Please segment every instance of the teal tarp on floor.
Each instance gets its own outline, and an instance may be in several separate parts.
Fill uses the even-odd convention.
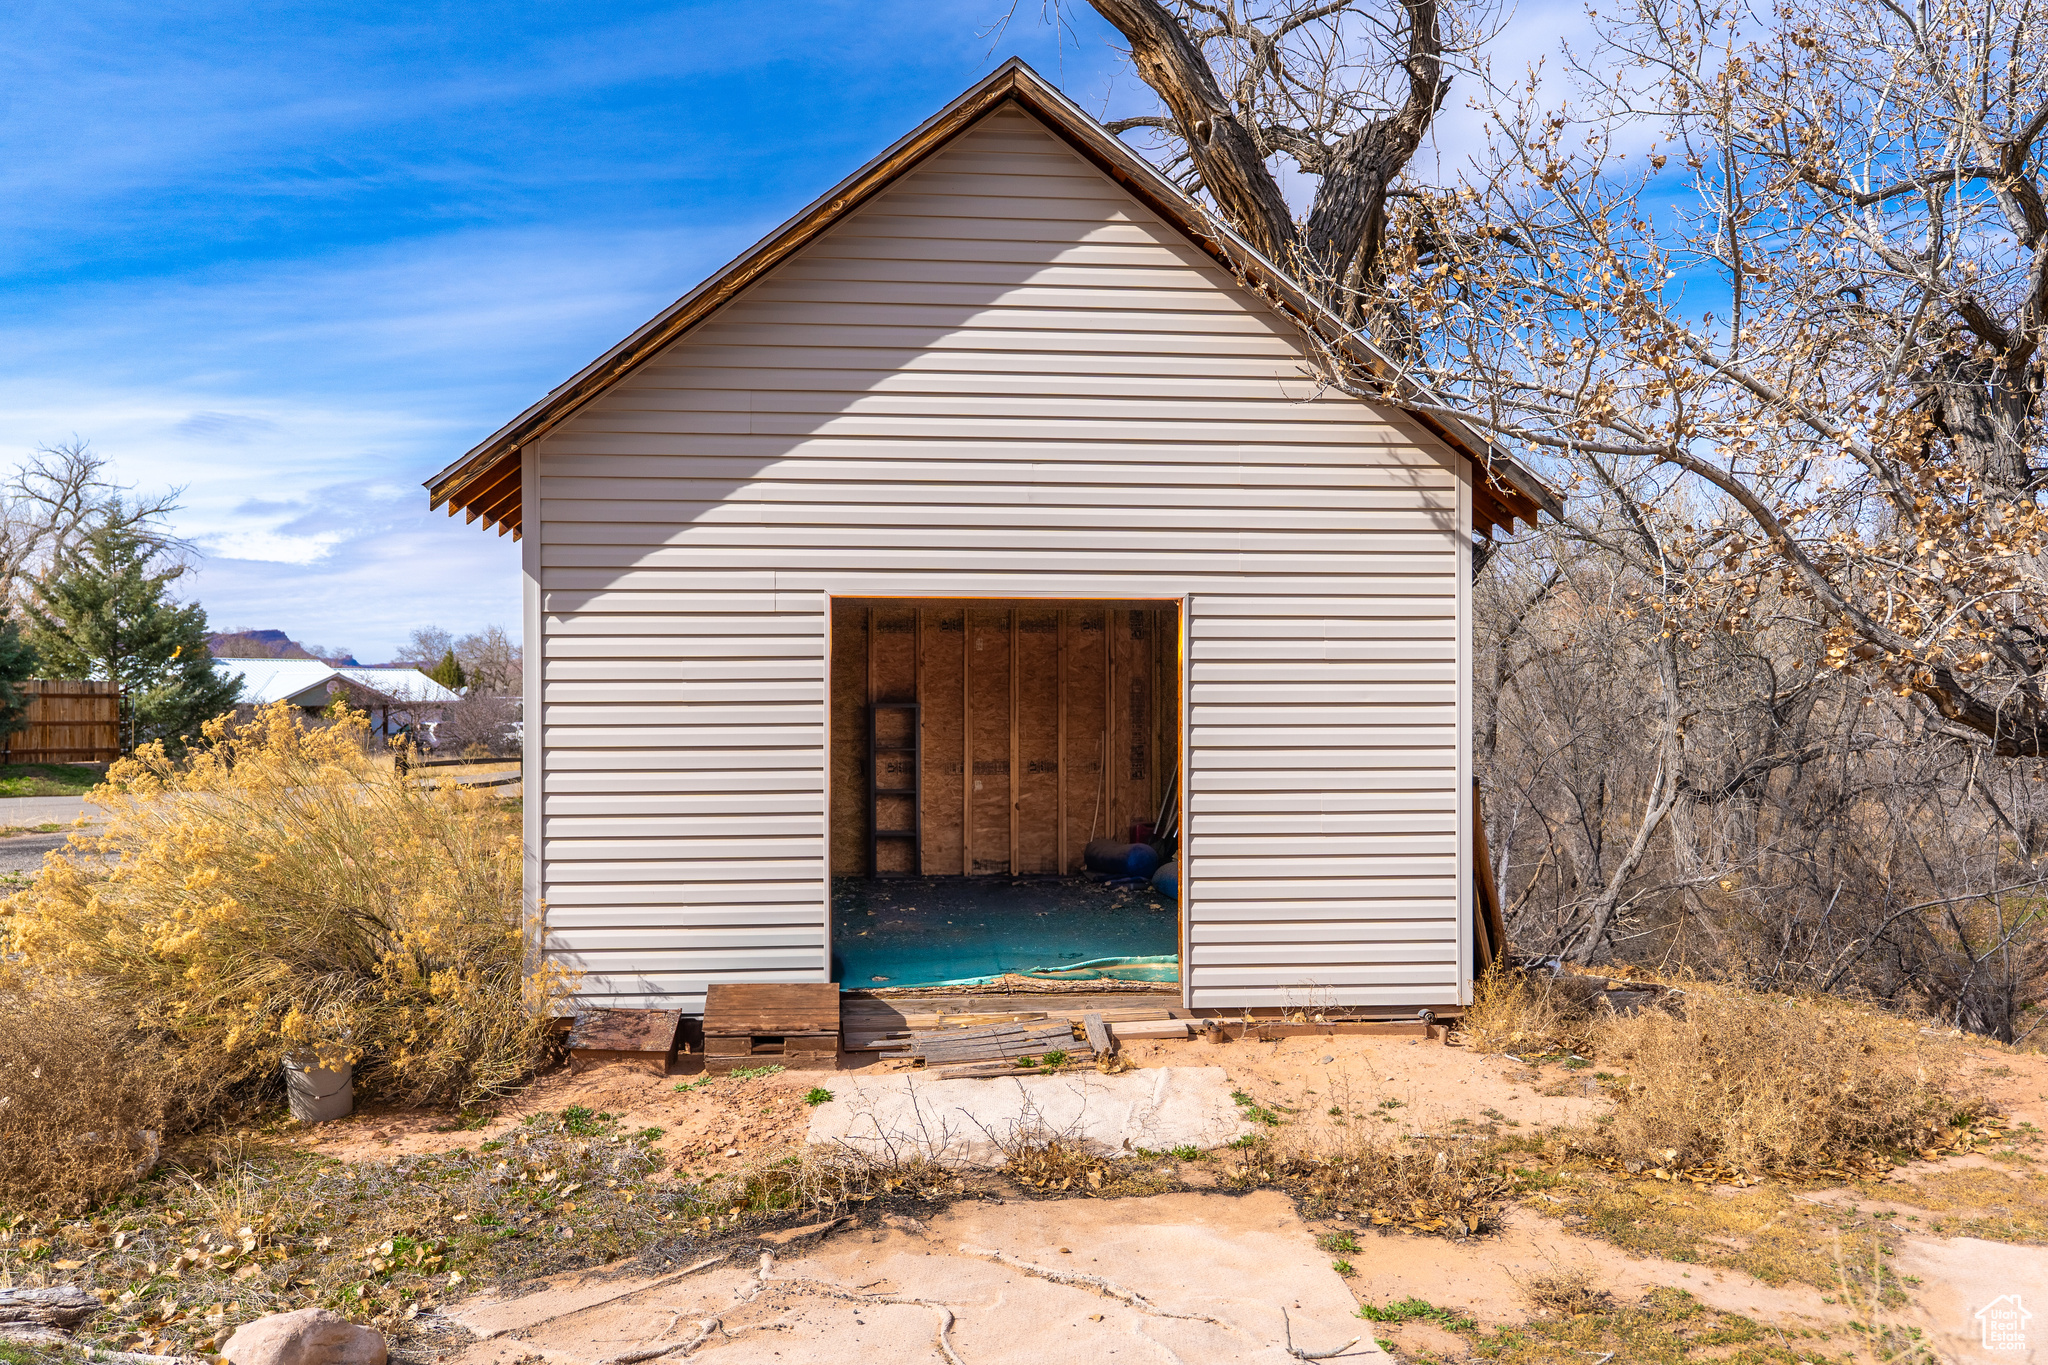
[[[834,881],[834,978],[845,989],[981,984],[1006,974],[1035,975],[1051,980],[1116,979],[1177,982],[1179,925],[1176,906],[1147,887],[1114,888],[1084,879],[1042,879],[1015,883],[1004,877],[883,879],[845,878]]]

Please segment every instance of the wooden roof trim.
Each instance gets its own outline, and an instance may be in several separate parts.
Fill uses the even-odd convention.
[[[666,309],[426,483],[432,505],[472,506],[509,476],[517,480],[519,448],[539,438],[649,359],[976,121],[1007,101],[1021,105],[1087,160],[1234,273],[1252,276],[1304,325],[1386,382],[1408,384],[1439,407],[1449,406],[1299,287],[1288,275],[1226,226],[1216,222],[1166,178],[1057,90],[1046,84],[1020,59],[1012,58],[739,257]],[[1407,406],[1392,395],[1386,399],[1468,457],[1508,510],[1533,526],[1539,509],[1562,517],[1562,504],[1546,486],[1463,424]]]
[[[474,521],[484,510],[502,501],[508,486],[516,498],[520,479],[520,467],[515,447],[511,459],[492,466],[466,490],[463,500],[469,521]]]
[[[494,499],[484,510],[485,520],[496,525],[500,534],[518,527],[521,519],[522,502],[521,489],[515,480],[514,486]]]

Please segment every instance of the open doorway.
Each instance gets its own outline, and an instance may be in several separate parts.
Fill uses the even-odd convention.
[[[1172,860],[1178,848],[1183,639],[1179,604],[1171,600],[838,598],[832,602],[830,863],[833,877],[833,975],[846,989],[991,986],[1004,978],[1172,983],[1179,981],[1180,918],[1174,869],[1152,882],[1149,859]],[[1121,866],[1107,861],[1108,845],[1140,845]]]

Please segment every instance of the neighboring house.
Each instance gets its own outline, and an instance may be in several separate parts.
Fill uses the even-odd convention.
[[[410,666],[332,666],[316,659],[216,657],[213,666],[224,675],[239,675],[243,679],[237,705],[256,706],[282,701],[313,711],[327,708],[338,694],[369,714],[374,735],[391,735],[407,724],[413,724],[430,739],[442,707],[460,700],[459,695]]]
[[[1453,420],[1321,385],[1299,322],[1320,317],[1282,273],[1218,228],[1153,169],[1020,63],[1010,62],[428,483],[433,502],[523,537],[526,739],[527,894],[554,956],[581,970],[590,1004],[697,1009],[710,982],[832,980],[832,877],[897,871],[1009,878],[1077,871],[1085,843],[1184,804],[1179,988],[1196,1008],[1342,1004],[1409,1009],[1469,1002],[1473,973],[1472,538],[1558,506],[1547,490]]]

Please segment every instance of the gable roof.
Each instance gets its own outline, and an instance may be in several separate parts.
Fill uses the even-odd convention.
[[[215,658],[214,666],[225,678],[240,674],[243,682],[237,701],[242,704],[266,704],[286,699],[300,705],[324,705],[328,697],[326,686],[338,678],[393,702],[417,704],[447,704],[461,700],[458,694],[412,667],[381,668],[368,666],[335,667],[317,659],[249,658]]]
[[[1016,57],[1012,58],[857,171],[427,482],[431,505],[519,536],[524,525],[519,452],[626,376],[969,127],[1005,103],[1016,103],[1148,208],[1334,348],[1342,349],[1368,372],[1417,392],[1439,408],[1449,405],[1336,318],[1283,271],[1207,213],[1143,159]],[[1388,400],[1472,460],[1479,477],[1473,485],[1473,526],[1511,528],[1517,519],[1533,525],[1539,510],[1562,516],[1562,504],[1551,491],[1498,448],[1461,423]]]

